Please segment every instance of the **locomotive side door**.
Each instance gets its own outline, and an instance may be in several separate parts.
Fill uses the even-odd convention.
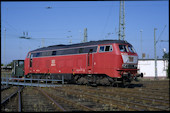
[[[93,53],[92,55],[93,49],[90,49],[87,55],[87,71],[89,74],[93,73]]]
[[[29,64],[29,68],[30,72],[32,72],[32,68],[33,60],[33,54],[31,52]]]

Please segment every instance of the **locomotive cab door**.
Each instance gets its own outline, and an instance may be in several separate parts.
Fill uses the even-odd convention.
[[[93,73],[93,53],[92,55],[93,49],[90,49],[87,56],[87,71],[89,74]]]

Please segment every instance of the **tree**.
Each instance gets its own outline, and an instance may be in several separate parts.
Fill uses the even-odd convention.
[[[169,71],[169,52],[167,53],[163,53],[165,54],[161,57],[165,60],[166,58],[168,61],[168,65],[167,72],[168,78],[170,78]]]
[[[163,53],[165,54],[161,57],[164,59],[168,59],[169,61],[169,51],[168,53]]]
[[[8,64],[6,65],[8,66],[13,66],[13,62],[12,62]]]

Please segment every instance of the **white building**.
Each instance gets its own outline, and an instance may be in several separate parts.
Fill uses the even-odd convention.
[[[139,59],[138,61],[138,65],[139,73],[143,73],[143,77],[146,78],[154,78],[155,76],[155,60],[153,59]],[[157,60],[157,77],[160,78],[165,78],[169,75],[167,75],[167,71],[166,71],[168,67],[168,60],[158,59]]]

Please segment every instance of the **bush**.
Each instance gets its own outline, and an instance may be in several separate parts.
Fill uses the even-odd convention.
[[[169,71],[169,63],[168,66],[167,72],[168,78],[170,78]]]

